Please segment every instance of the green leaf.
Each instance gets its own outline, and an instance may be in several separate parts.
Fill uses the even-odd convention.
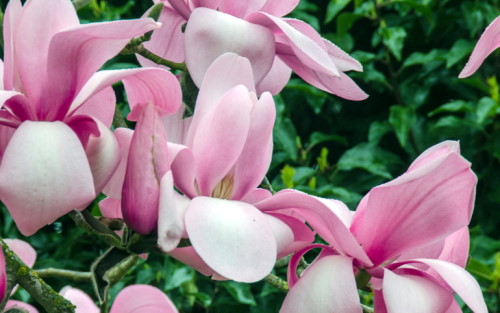
[[[447,55],[446,68],[450,68],[454,65],[462,60],[462,59],[470,54],[475,44],[473,41],[463,39],[459,39],[459,40],[455,42],[451,49],[449,51]]]
[[[341,14],[340,14],[337,19],[337,34],[339,35],[343,35],[347,33],[355,22],[359,19],[363,17],[365,17],[361,14],[357,14],[349,12],[345,12]]]
[[[483,124],[487,118],[491,115],[494,115],[497,107],[497,103],[492,98],[486,97],[482,97],[484,98],[481,98],[477,106],[476,113],[476,120],[478,124]]]
[[[277,147],[282,149],[286,153],[290,160],[295,161],[298,157],[298,151],[296,141],[296,137],[297,137],[296,133],[295,128],[292,122],[289,118],[283,118],[282,122],[278,124],[274,127],[274,139]]]
[[[345,137],[333,134],[327,134],[320,132],[313,132],[310,137],[309,142],[309,147],[311,147],[324,142],[336,142],[341,144],[345,146],[348,144],[347,140]]]
[[[431,24],[432,20],[432,12],[430,8],[426,5],[416,1],[410,0],[394,0],[391,2],[396,3],[401,3],[407,5],[411,7],[422,14]]]
[[[389,171],[387,165],[397,160],[397,157],[391,153],[369,143],[361,143],[346,151],[340,158],[337,165],[339,169],[347,171],[356,168],[363,169],[375,175],[390,179],[393,177]]]
[[[232,281],[228,281],[220,283],[229,293],[235,300],[242,304],[254,306],[257,304],[251,290],[251,286],[249,284],[239,283]]]
[[[294,181],[295,169],[292,167],[288,165],[285,165],[283,169],[281,171],[281,178],[286,188],[293,188],[294,186]]]
[[[403,67],[407,67],[415,65],[427,64],[434,61],[443,61],[447,59],[447,52],[446,50],[438,49],[434,49],[427,53],[415,52],[411,54],[411,55],[407,57],[403,64]]]
[[[472,104],[469,102],[462,100],[455,100],[457,101],[452,101],[444,104],[429,113],[428,112],[428,117],[430,117],[434,116],[439,113],[446,112],[468,112],[472,111]]]
[[[346,7],[351,1],[352,0],[331,0],[327,7],[326,16],[324,23],[326,24],[332,21],[338,13]]]
[[[393,129],[391,125],[386,121],[374,121],[370,126],[368,136],[368,141],[372,144],[377,145],[381,139],[385,134],[389,132]]]
[[[474,275],[481,278],[489,280],[492,280],[493,273],[487,265],[476,259],[472,257],[471,257],[468,262],[467,267],[466,265],[466,270],[470,272]]]
[[[402,27],[386,27],[379,30],[381,32],[382,40],[384,44],[399,62],[401,59],[401,55],[404,44],[404,41],[407,35],[406,30]]]
[[[180,286],[184,283],[193,279],[195,274],[193,269],[189,267],[185,266],[176,269],[172,276],[167,278],[167,282],[165,287],[165,291],[168,291],[176,288]]]
[[[413,109],[397,105],[393,105],[390,109],[389,123],[393,126],[394,130],[399,142],[402,147],[406,147],[408,140],[408,136],[412,126],[416,120],[416,115]]]

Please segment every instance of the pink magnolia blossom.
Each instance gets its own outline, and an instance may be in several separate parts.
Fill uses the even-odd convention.
[[[263,211],[282,209],[288,207],[302,215],[307,221],[330,246],[317,244],[307,247],[292,257],[288,275],[290,290],[280,311],[284,313],[303,312],[332,312],[361,313],[354,274],[364,270],[372,276],[371,282],[375,295],[375,311],[392,313],[405,312],[426,312],[430,313],[461,312],[453,297],[455,291],[475,313],[483,313],[487,311],[479,286],[472,276],[463,269],[466,261],[468,248],[468,233],[466,229],[472,213],[475,193],[476,177],[470,168],[470,163],[460,156],[458,142],[443,142],[427,150],[415,160],[405,174],[389,182],[374,188],[363,198],[354,215],[339,201],[314,198],[292,191],[279,192],[273,198],[264,200],[255,205]],[[323,251],[299,279],[296,273],[296,268],[301,257],[308,251],[319,247]]]
[[[163,23],[163,27],[154,33],[150,42],[144,44],[148,49],[165,58],[177,62],[185,61],[190,74],[197,86],[201,85],[204,76],[209,66],[217,57],[226,52],[233,52],[250,59],[258,95],[267,90],[276,95],[288,82],[292,69],[307,82],[320,89],[350,100],[365,100],[367,96],[344,72],[353,70],[362,71],[362,65],[335,45],[322,37],[310,26],[302,21],[283,17],[294,9],[299,1],[214,1],[164,0],[165,6],[159,20]],[[145,60],[140,59],[143,64],[151,64]],[[184,23],[187,27],[183,33]]]
[[[466,65],[459,75],[459,78],[464,78],[469,76],[476,72],[488,55],[490,54],[500,46],[500,15],[487,27],[477,43]]]
[[[226,278],[244,282],[253,282],[261,279],[271,271],[277,257],[286,255],[312,241],[315,236],[302,221],[280,214],[264,214],[251,203],[271,196],[268,191],[256,188],[263,179],[271,160],[272,148],[272,132],[275,116],[274,102],[270,93],[263,93],[259,100],[256,96],[251,66],[248,60],[233,53],[227,53],[215,60],[208,70],[199,93],[194,114],[191,118],[186,136],[177,138],[182,144],[169,143],[169,152],[172,156],[171,172],[163,177],[160,184],[158,243],[163,250],[205,274],[220,279]],[[182,237],[188,238],[193,246],[175,249]],[[183,195],[173,189],[174,184]]]
[[[118,145],[115,138],[109,129],[114,112],[115,98],[111,85],[116,81],[123,80],[132,107],[152,100],[164,114],[177,108],[168,107],[169,89],[161,87],[173,78],[169,72],[158,69],[138,69],[96,72],[107,60],[115,55],[134,37],[160,27],[151,19],[127,20],[112,22],[80,24],[74,8],[69,0],[29,0],[23,7],[20,0],[11,0],[6,10],[4,22],[4,38],[5,42],[2,90],[0,94],[0,149],[2,160],[0,167],[0,198],[6,205],[20,231],[25,235],[29,235],[73,209],[82,209],[103,189],[119,162]]]
[[[5,258],[2,249],[0,249],[0,303],[3,301],[6,295],[7,291],[7,284],[6,265]]]

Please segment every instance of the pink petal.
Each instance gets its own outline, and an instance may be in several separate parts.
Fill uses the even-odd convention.
[[[176,313],[178,312],[171,300],[160,290],[155,287],[147,285],[132,285],[125,288],[117,295],[110,311],[110,313]]]
[[[7,287],[7,285],[6,264],[5,259],[3,252],[3,251],[0,247],[0,304],[3,300],[6,295]]]
[[[60,295],[72,302],[76,307],[75,313],[100,313],[99,308],[95,304],[93,300],[84,292],[79,289],[70,287],[71,286],[66,286],[60,291]]]
[[[182,27],[187,21],[170,8],[164,7],[158,20],[162,25],[161,27],[153,32],[151,39],[143,44],[146,49],[159,56],[170,61],[179,63],[184,62],[184,34],[182,30]],[[139,63],[143,66],[159,67],[159,65],[140,56],[138,56]]]
[[[116,101],[116,97],[114,91],[112,87],[107,87],[89,98],[72,114],[77,115],[86,115],[91,116],[101,121],[107,128],[111,127],[115,110]]]
[[[421,166],[424,166],[435,161],[439,161],[443,158],[447,156],[448,154],[453,153],[460,154],[460,146],[458,141],[454,141],[448,140],[435,145],[429,148],[419,155],[412,163],[407,171],[408,172],[413,170]]]
[[[337,46],[331,42],[323,38],[322,37],[323,42],[327,49],[329,55],[332,60],[340,71],[344,72],[349,71],[355,71],[362,72],[363,68],[361,64],[342,50]]]
[[[121,199],[123,184],[124,179],[126,170],[130,144],[132,139],[133,134],[133,130],[126,128],[117,128],[114,132],[114,134],[118,143],[120,151],[120,160],[118,165],[113,175],[108,182],[104,188],[102,192],[109,197],[116,199]]]
[[[451,305],[445,313],[463,313],[460,306],[456,301],[452,301]]]
[[[281,17],[286,15],[292,11],[298,4],[300,0],[267,0],[265,4],[260,10],[260,11],[269,13],[269,14],[277,17]]]
[[[173,174],[175,185],[183,194],[190,198],[192,198],[198,195],[198,192],[195,187],[196,169],[196,165],[194,157],[192,151],[188,147],[176,144],[170,143],[169,141],[168,146],[169,154],[173,160],[171,164],[171,169]]]
[[[314,241],[315,237],[315,232],[310,229],[306,224],[300,221],[296,218],[281,214],[269,213],[265,216],[271,216],[275,218],[288,227],[286,228],[279,226],[282,230],[280,234],[275,231],[275,235],[285,235],[285,239],[277,240],[278,246],[278,259],[286,256],[297,251],[302,249],[306,246]],[[286,240],[287,236],[289,231],[291,235],[291,240]]]
[[[488,311],[479,285],[472,275],[470,274],[464,269],[456,264],[440,260],[428,259],[416,259],[415,262],[419,262],[429,266],[438,273],[441,278],[449,285],[449,287],[455,291],[474,313],[487,313]]]
[[[232,199],[240,199],[248,193],[256,188],[262,181],[269,168],[271,162],[273,142],[273,129],[276,113],[275,105],[271,93],[264,93],[258,101],[254,104],[250,114],[250,126],[245,144],[240,156],[234,166],[234,182]]]
[[[469,246],[470,240],[468,227],[464,227],[447,237],[445,241],[444,247],[438,259],[450,262],[458,265],[465,268],[468,260],[469,254]]]
[[[84,24],[58,33],[53,38],[50,45],[47,68],[48,69],[47,78],[50,83],[48,92],[52,100],[42,108],[41,116],[54,117],[61,118],[66,115],[72,100],[89,79],[105,62],[119,53],[132,38],[160,27],[153,19],[146,19],[114,21],[110,22]],[[56,113],[54,107],[58,108]]]
[[[292,70],[278,57],[275,57],[274,62],[270,70],[262,80],[258,83],[256,87],[258,96],[259,95],[267,91],[274,95],[278,94],[286,85],[290,79]]]
[[[143,107],[142,113],[135,129],[131,142],[122,194],[122,212],[125,222],[140,234],[147,234],[156,229],[158,218],[158,207],[160,191],[160,180],[169,168],[169,163],[167,151],[167,142],[166,135],[157,112],[155,108],[151,103]]]
[[[177,111],[181,102],[181,93],[179,84],[175,76],[166,70],[155,68],[137,68],[132,69],[101,71],[94,74],[83,87],[71,105],[70,114],[74,111],[91,96],[119,81],[122,79],[126,90],[129,104],[132,110],[139,104],[153,103],[162,115],[171,114]],[[137,120],[138,116],[136,114],[134,120]],[[92,115],[92,111],[86,113]]]
[[[4,241],[11,250],[29,267],[33,267],[37,258],[37,254],[34,248],[28,243],[22,240],[16,239],[4,239]]]
[[[192,246],[187,246],[189,247],[184,247],[175,249],[168,254],[183,263],[193,268],[202,274],[206,276],[212,276],[217,274],[213,269],[209,267]]]
[[[481,36],[474,49],[471,55],[469,60],[464,68],[459,75],[459,78],[463,78],[467,77],[471,75],[478,69],[489,54],[490,54],[500,46],[500,15],[487,27]]]
[[[176,248],[180,241],[181,237],[186,236],[186,228],[184,222],[185,213],[191,201],[186,197],[180,194],[174,189],[172,173],[170,170],[162,178],[160,184],[159,214],[158,229],[158,245],[164,252],[169,252]]]
[[[364,214],[355,216],[351,229],[375,265],[379,264],[404,252],[444,238],[464,226],[468,225],[472,210],[477,178],[470,169],[470,163],[457,154],[452,153],[447,156],[405,174],[387,183],[374,188],[369,193]]]
[[[272,269],[276,259],[276,243],[272,229],[264,215],[256,208],[246,203],[234,201],[203,197],[196,197],[192,201],[186,214],[186,228],[191,242],[194,248],[204,261],[219,274],[233,280],[243,282],[253,282],[263,279]]]
[[[292,50],[295,57],[306,67],[314,71],[317,71],[332,76],[339,76],[340,74],[336,66],[330,58],[326,50],[306,34],[303,33],[295,28],[284,20],[262,12],[252,14],[248,17],[248,21],[269,28],[276,35],[280,35],[284,36],[285,44]]]
[[[107,198],[102,200],[99,203],[99,207],[102,214],[102,216],[109,218],[123,218],[121,208],[121,199]]]
[[[255,91],[252,68],[248,59],[239,56],[233,53],[224,53],[211,64],[206,73],[206,77],[203,81],[200,89],[196,103],[196,113],[193,117],[192,125],[198,124],[200,119],[204,117],[207,111],[212,110],[220,101],[225,94],[233,88],[239,85],[243,85],[250,91]],[[186,145],[192,145],[192,134],[188,134]],[[196,125],[191,127],[195,129]]]
[[[7,6],[4,17],[3,24],[4,53],[3,90],[22,90],[22,85],[16,65],[15,66],[13,35],[15,34],[17,25],[19,21],[19,17],[22,12],[22,5],[20,0],[10,0]]]
[[[13,48],[14,68],[17,71],[22,82],[22,90],[33,103],[39,103],[45,99],[47,95],[47,89],[45,85],[48,65],[50,63],[49,58],[49,48],[51,41],[55,34],[65,29],[79,25],[79,21],[74,8],[70,2],[65,0],[52,0],[49,6],[44,0],[27,1],[19,15],[17,21],[12,21],[15,25],[12,39],[14,46]],[[61,81],[60,85],[66,85],[67,81]],[[69,73],[65,73],[66,80]],[[60,105],[57,101],[55,104]]]
[[[453,299],[451,292],[431,280],[421,276],[407,275],[398,275],[386,269],[384,270],[383,289],[384,302],[388,313],[398,313],[402,312],[415,313],[444,313],[451,303]]]
[[[272,33],[264,27],[250,23],[246,21],[221,12],[204,8],[196,8],[192,13],[188,22],[185,33],[185,42],[186,64],[193,80],[197,86],[200,86],[204,76],[211,63],[221,55],[227,52],[233,52],[249,59],[253,69],[256,83],[262,80],[270,69],[274,60],[275,52],[274,39]]]
[[[271,197],[272,197],[272,193],[269,190],[260,188],[256,188],[245,195],[240,201],[246,202],[251,204],[259,202]]]
[[[101,136],[90,135],[89,140],[86,146],[85,150],[93,176],[96,194],[99,194],[110,179],[117,167],[120,160],[120,149],[117,141],[111,130],[98,120],[94,119],[95,122],[98,127]]]
[[[314,197],[294,190],[284,190],[274,195],[273,197],[254,204],[257,208],[266,213],[270,211],[289,212],[295,212],[302,216],[320,236],[335,248],[357,259],[368,266],[372,265],[370,260],[355,238],[342,221],[330,208]],[[339,203],[338,205],[344,205]]]
[[[337,77],[315,71],[305,66],[295,57],[291,55],[280,55],[280,58],[298,75],[306,82],[322,90],[336,95],[349,100],[358,101],[365,100],[368,96],[352,79],[342,72],[339,73],[340,77]]]
[[[22,301],[12,300],[8,300],[4,309],[6,313],[9,309],[18,308],[22,309],[28,312],[29,313],[39,313],[39,312],[36,308],[29,304],[21,302]]]
[[[29,100],[24,94],[14,91],[0,91],[0,107],[2,107],[17,119],[22,121],[27,120],[36,120],[36,113],[32,105]]]
[[[190,132],[194,131],[192,149],[196,162],[197,181],[200,195],[211,196],[213,190],[220,181],[227,175],[228,175],[243,151],[250,125],[250,113],[253,103],[249,96],[248,91],[244,86],[237,86],[230,90],[219,102],[216,106],[202,116],[198,124],[191,126]]]
[[[276,241],[277,247],[277,259],[286,256],[291,253],[283,253],[288,246],[293,243],[294,239],[294,235],[291,229],[287,224],[283,222],[278,218],[269,214],[264,214],[274,234],[274,237]]]
[[[321,258],[312,264],[308,269],[294,286],[288,293],[279,312],[282,313],[301,313],[305,312],[316,313],[340,312],[345,313],[361,313],[362,311],[353,272],[352,259],[344,256],[334,255]]]
[[[95,196],[93,180],[88,161],[82,146],[77,136],[68,126],[61,122],[34,122],[28,121],[21,124],[12,137],[5,151],[0,169],[0,197],[6,205],[21,233],[27,236],[34,234],[40,228],[72,210],[92,200]]]
[[[184,113],[186,105],[182,103],[178,110],[174,114],[162,117],[162,122],[168,136],[168,141],[172,143],[181,144],[186,144],[186,139],[188,131],[193,117],[183,118]]]

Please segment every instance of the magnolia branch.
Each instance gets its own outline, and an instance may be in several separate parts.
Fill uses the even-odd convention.
[[[178,63],[174,62],[164,59],[150,51],[146,49],[142,43],[137,45],[129,45],[120,53],[125,54],[138,54],[151,61],[156,64],[165,66],[173,70],[179,70],[185,72],[187,71],[185,63]]]
[[[83,272],[66,270],[53,268],[48,268],[34,271],[43,279],[52,278],[59,278],[68,279],[77,282],[87,282],[91,280],[91,276],[90,272]]]
[[[7,245],[4,241],[0,239],[0,243],[2,247],[6,262],[7,275],[10,279],[14,278],[16,282],[29,292],[32,297],[49,313],[75,313],[75,306],[56,292],[47,284],[43,280],[40,276],[23,262]]]

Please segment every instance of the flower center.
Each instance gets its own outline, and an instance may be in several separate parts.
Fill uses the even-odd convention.
[[[230,199],[231,196],[233,191],[234,179],[232,175],[226,175],[215,187],[212,192],[212,197],[215,198],[226,199]]]

